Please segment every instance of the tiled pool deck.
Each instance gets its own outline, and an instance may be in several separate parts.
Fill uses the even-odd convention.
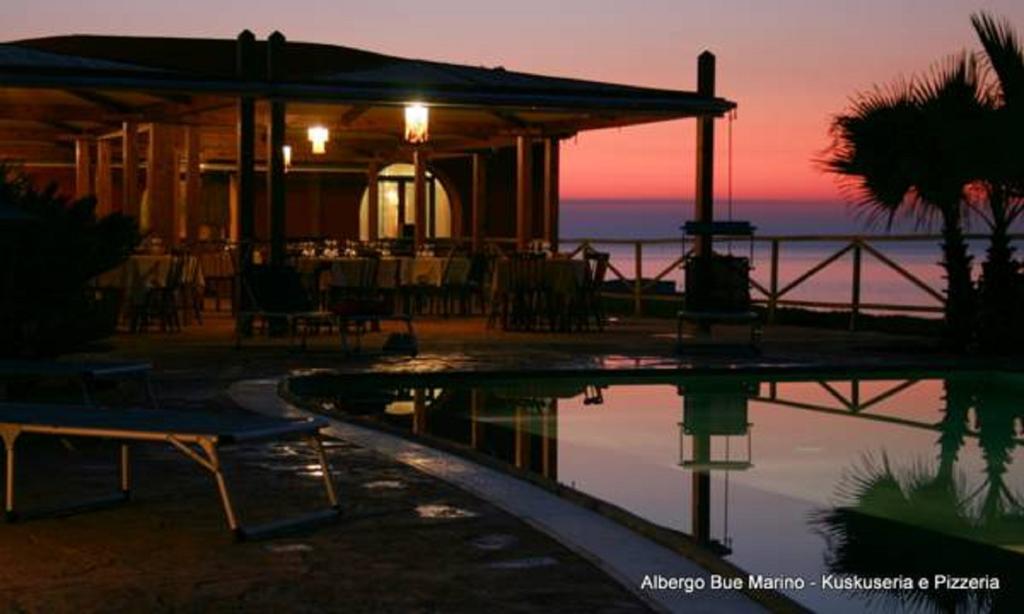
[[[300,598],[313,610],[346,604],[359,608],[462,611],[520,611],[541,605],[566,611],[629,611],[653,605],[637,599],[577,551],[567,549],[509,515],[474,496],[473,489],[452,488],[430,473],[410,468],[346,441],[332,449],[355,519],[295,539],[254,546],[230,546],[221,539],[217,504],[202,473],[155,448],[145,452],[140,461],[140,472],[151,463],[154,488],[140,491],[139,501],[121,509],[63,520],[46,520],[21,526],[1,527],[5,545],[0,554],[0,567],[37,571],[17,575],[0,590],[0,606],[68,610],[103,603],[171,609],[195,602],[229,608],[253,606],[252,595],[262,595],[262,607],[277,610]],[[954,357],[943,355],[931,339],[786,327],[768,328],[761,357],[718,351],[674,357],[672,321],[641,318],[614,323],[606,331],[574,334],[508,333],[487,329],[482,319],[425,319],[418,322],[421,352],[414,358],[380,354],[381,335],[368,337],[364,355],[347,359],[339,352],[337,335],[315,336],[305,351],[289,347],[288,340],[257,338],[234,350],[231,320],[215,315],[176,334],[118,335],[107,347],[84,353],[77,358],[146,360],[154,363],[154,379],[163,402],[239,411],[226,392],[235,382],[264,378],[276,379],[296,369],[322,368],[349,371],[482,372],[567,369],[646,370],[812,367],[937,367],[961,364]],[[308,484],[291,484],[286,471],[272,471],[273,479],[264,484],[258,471],[238,474],[239,488],[259,491],[270,486],[301,494]],[[439,524],[411,512],[429,503],[473,510],[476,516]],[[495,534],[523,546],[492,551],[468,546]],[[41,541],[75,551],[66,561],[46,572],[53,551],[34,546]],[[242,461],[265,467],[289,462],[259,449]],[[166,582],[155,583],[135,569],[148,565],[176,571]],[[39,452],[36,471],[46,471],[52,448]],[[445,570],[428,560],[443,550]],[[387,590],[378,583],[385,575],[397,589]],[[86,484],[96,480],[95,471],[85,478],[67,478]],[[370,485],[397,483],[398,489],[378,489]],[[344,579],[345,591],[338,590],[332,576]],[[723,337],[742,337],[741,331],[726,331]],[[101,555],[108,541],[121,544]],[[131,601],[146,592],[144,603]]]

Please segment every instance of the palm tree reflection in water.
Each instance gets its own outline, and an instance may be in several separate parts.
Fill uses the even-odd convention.
[[[937,574],[965,577],[999,577],[1001,590],[952,591],[933,588],[863,593],[864,601],[890,601],[905,609],[944,611],[1015,611],[1024,598],[1024,589],[1018,581],[1024,558],[1010,549],[1024,541],[1024,514],[1019,495],[1011,492],[1004,479],[1021,429],[1022,409],[1019,392],[1002,386],[987,386],[976,380],[950,379],[945,382],[945,406],[938,443],[938,466],[934,471],[924,462],[900,473],[893,468],[885,452],[865,458],[836,489],[837,507],[813,513],[809,522],[827,539],[826,566],[830,573],[872,577],[900,576],[931,579]],[[975,490],[967,492],[955,471],[957,461],[973,420],[985,463],[985,480]]]

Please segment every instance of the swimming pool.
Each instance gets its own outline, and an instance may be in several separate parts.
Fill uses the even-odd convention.
[[[817,611],[908,611],[1000,609],[1021,601],[1020,571],[1024,566],[1024,470],[1021,466],[1024,411],[1024,377],[1009,373],[870,373],[690,377],[666,374],[558,376],[524,379],[491,375],[459,377],[311,375],[290,380],[290,391],[329,413],[341,413],[457,447],[613,505],[652,524],[680,532],[749,573],[787,581],[777,588],[797,601]],[[885,587],[852,581],[858,578],[889,579]],[[960,578],[975,579],[953,591]]]

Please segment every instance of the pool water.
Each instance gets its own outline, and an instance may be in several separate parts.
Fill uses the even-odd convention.
[[[291,389],[330,412],[342,412],[457,445],[610,503],[659,526],[683,532],[751,574],[803,578],[805,588],[781,591],[812,610],[833,612],[892,611],[1003,610],[1021,602],[1024,561],[1024,427],[1024,377],[1004,372],[790,376],[648,377],[619,378],[606,376],[471,380],[448,378],[308,376],[291,380]],[[839,590],[822,588],[823,575],[869,578],[952,576],[982,578],[985,585],[968,590],[923,589]]]

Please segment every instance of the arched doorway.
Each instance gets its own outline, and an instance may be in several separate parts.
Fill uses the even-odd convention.
[[[414,202],[414,168],[412,164],[396,163],[386,167],[378,173],[378,238],[385,239],[403,237],[403,226],[417,224]],[[428,170],[425,176],[426,198],[426,236],[431,239],[451,237],[452,225],[452,209],[450,197],[440,180]],[[361,198],[359,218],[360,228],[360,240],[369,239],[368,202],[368,190],[365,190]]]

